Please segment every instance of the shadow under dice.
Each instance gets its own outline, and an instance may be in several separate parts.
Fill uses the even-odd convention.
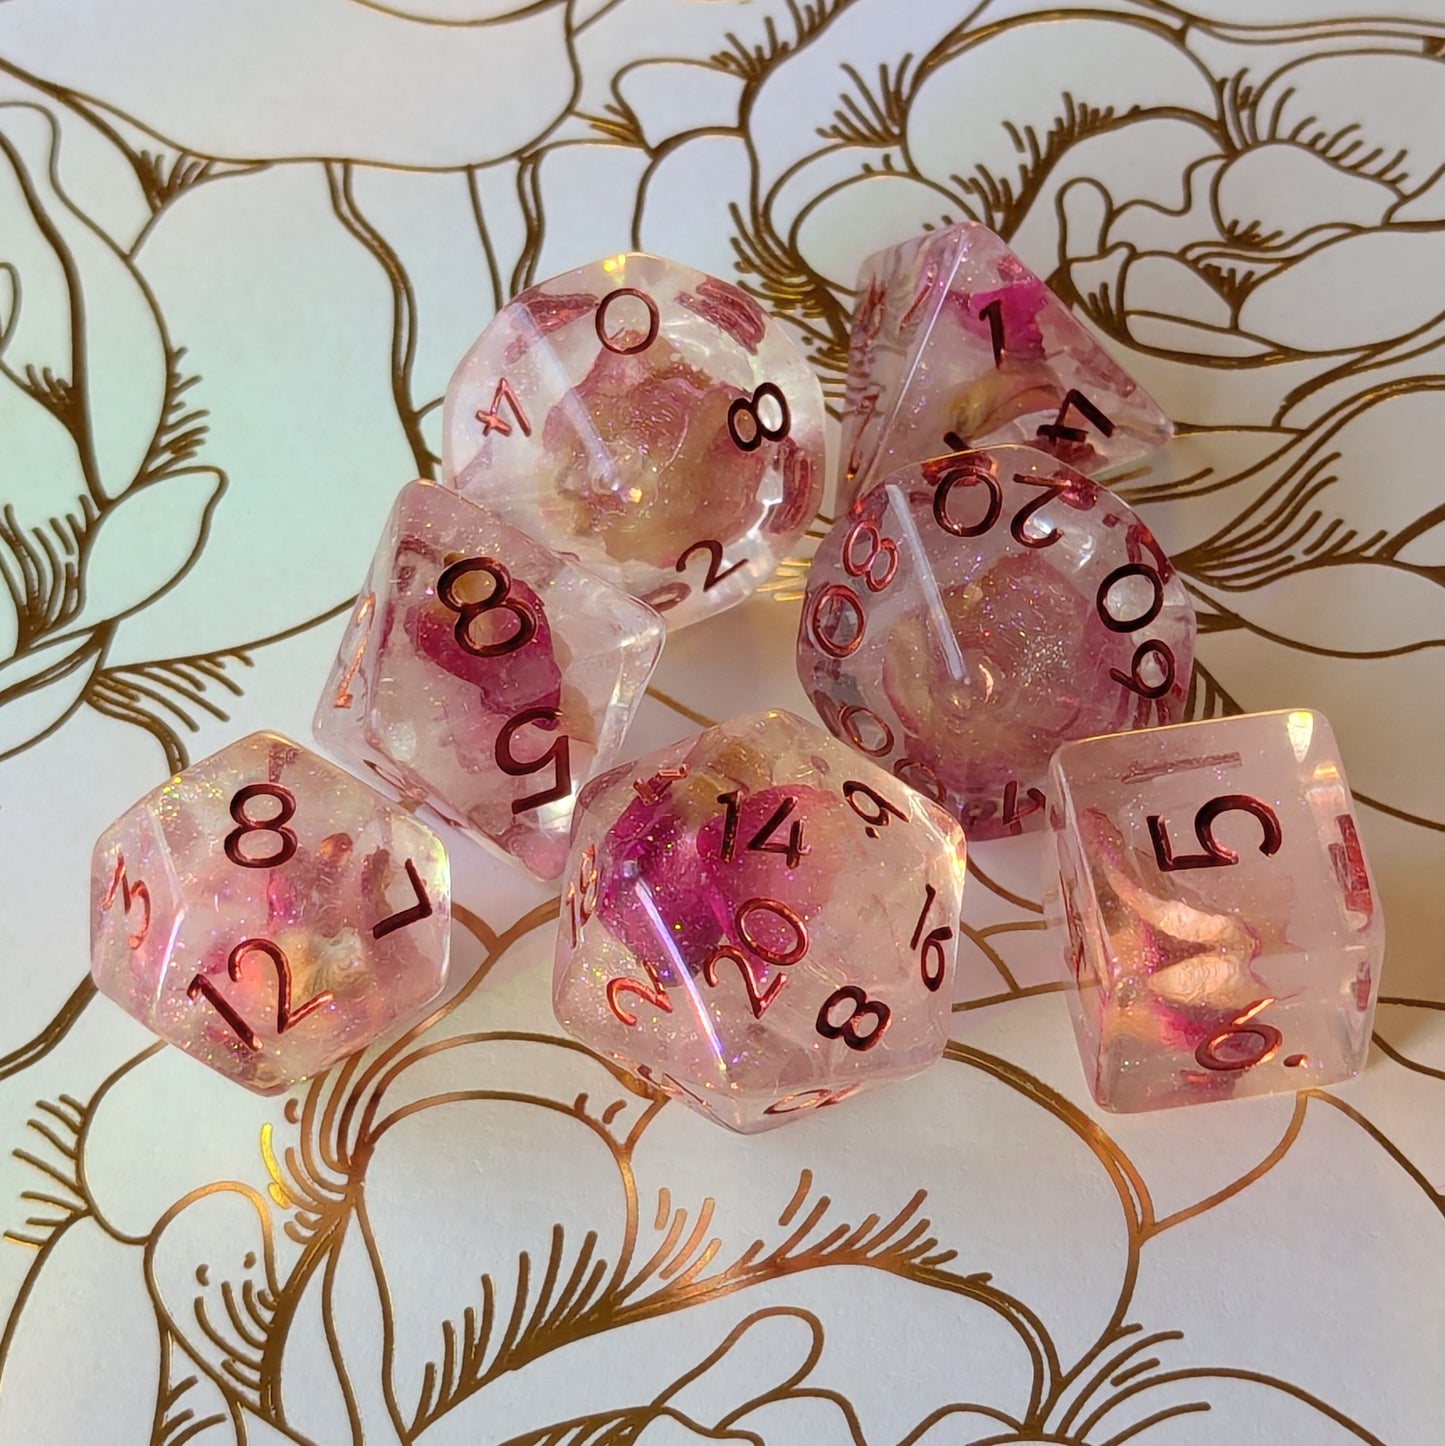
[[[502,309],[463,360],[448,386],[444,406],[444,472],[449,483],[556,551],[570,553],[623,589],[668,613],[669,626],[681,626],[739,603],[769,575],[811,522],[823,493],[824,419],[821,389],[809,366],[780,327],[744,292],[716,278],[650,255],[634,253],[606,259],[534,286]]]
[[[278,735],[257,732],[192,766],[137,802],[98,839],[92,859],[92,973],[99,990],[163,1038],[219,1072],[261,1094],[278,1093],[420,1015],[445,985],[450,937],[449,867],[442,843],[429,829],[348,775]]]
[[[1175,722],[1182,714],[1192,666],[1195,625],[1192,602],[1171,564],[1141,520],[1113,494],[1031,447],[1005,445],[906,466],[855,503],[821,541],[810,571],[797,648],[799,678],[830,731],[939,803],[961,820],[971,839],[991,839],[1042,826],[1048,761],[1061,741]]]
[[[964,838],[956,823],[934,805],[790,713],[771,711],[737,718],[595,779],[579,798],[569,884],[563,897],[553,988],[556,1017],[569,1032],[732,1129],[752,1133],[851,1096],[867,1086],[916,1074],[938,1058],[947,1042],[965,860]]]
[[[427,802],[448,823],[493,846],[542,880],[557,878],[566,864],[572,802],[586,778],[615,760],[663,644],[664,624],[654,611],[445,488],[419,480],[406,486],[397,499],[314,719],[314,733],[323,744],[362,763],[413,803]]]
[[[1171,423],[1155,402],[1116,364],[1058,297],[995,234],[977,223],[967,222],[913,239],[870,256],[860,268],[841,441],[842,481],[839,501],[846,504],[901,466],[943,453],[996,443],[1031,443],[1089,476],[1162,448],[1172,435]]]
[[[1072,743],[1060,749],[1052,765],[1053,833],[1044,866],[1045,911],[1072,984],[1070,1004],[1085,1072],[1098,1102],[1111,1110],[1132,1111],[1325,1085],[1357,1074],[1368,1051],[1385,931],[1334,737],[1325,718],[1305,710],[1238,717]]]

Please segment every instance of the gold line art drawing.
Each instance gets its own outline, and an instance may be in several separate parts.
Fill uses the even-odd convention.
[[[0,0],[0,864],[7,1009],[0,1013],[0,1442],[118,1439],[160,1446],[491,1441],[506,1446],[735,1442],[785,1446],[1161,1446],[1254,1439],[1409,1446],[1439,1439],[1445,1177],[1445,1012],[1438,877],[1445,866],[1445,492],[1445,19],[1380,0],[1110,0],[1093,5],[1004,0],[299,0],[238,19],[225,4],[117,4],[115,24],[80,35],[41,0]],[[1370,1069],[1353,1085],[1136,1121],[1100,1114],[1078,1074],[1026,839],[971,848],[951,1045],[929,1075],[758,1141],[721,1140],[669,1094],[560,1035],[547,1002],[556,903],[486,864],[453,910],[454,990],[427,1021],[273,1101],[240,1100],[92,998],[80,859],[117,808],[270,713],[306,717],[389,500],[406,479],[440,474],[441,396],[456,358],[516,290],[610,250],[659,250],[741,285],[788,328],[841,414],[856,265],[872,249],[969,218],[1000,232],[1176,419],[1176,444],[1110,482],[1166,544],[1200,614],[1189,717],[1318,705],[1339,731],[1393,923]],[[642,718],[661,737],[783,701],[719,673],[698,629],[663,663]],[[811,541],[725,627],[758,657],[757,679],[789,676]]]

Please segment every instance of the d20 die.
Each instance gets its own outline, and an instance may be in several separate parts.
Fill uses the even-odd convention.
[[[555,551],[570,553],[618,586],[665,612],[674,628],[734,605],[754,591],[801,536],[815,514],[822,492],[824,415],[819,381],[787,336],[748,295],[723,281],[661,258],[637,253],[608,258],[532,287],[502,309],[463,360],[449,384],[444,405],[444,469],[448,482]]]
[[[884,1081],[913,1075],[938,1059],[947,1040],[966,846],[957,824],[936,806],[788,712],[771,711],[735,718],[592,781],[578,801],[570,882],[564,894],[553,985],[556,1016],[568,1031],[736,1131],[756,1132]]]
[[[1033,448],[1004,445],[907,466],[859,499],[821,541],[810,571],[797,648],[799,678],[830,731],[948,808],[973,839],[987,839],[1042,826],[1047,765],[1060,741],[1178,721],[1187,696],[1195,628],[1192,602],[1169,560],[1142,521],[1118,497]]]
[[[1070,1003],[1084,1067],[1095,1096],[1107,1109],[1130,1111],[1324,1085],[1350,1077],[1361,1069],[1368,1051],[1385,928],[1333,734],[1320,714],[1300,710],[1230,718],[1065,744],[1052,762],[1052,838],[1044,867],[1045,912],[1072,985]]]
[[[859,275],[842,434],[843,475],[840,502],[852,501],[884,476],[913,461],[993,443],[1030,443],[1089,475],[1150,453],[1168,442],[1173,428],[1156,403],[1115,363],[1067,307],[992,231],[967,221],[882,251],[866,259]]]
[[[99,989],[165,1040],[261,1095],[277,1093],[418,1017],[445,985],[449,947],[449,869],[444,847],[431,830],[331,764],[274,733],[256,733],[191,766],[140,800],[100,836],[91,861],[92,974]]]
[[[542,880],[558,877],[566,864],[572,803],[585,778],[614,762],[663,644],[664,624],[654,611],[444,487],[417,480],[401,490],[313,721],[320,742],[362,763],[414,803],[428,802],[446,822],[495,847]]]

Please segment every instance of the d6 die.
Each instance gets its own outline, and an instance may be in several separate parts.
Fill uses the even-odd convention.
[[[397,499],[314,719],[314,732],[322,743],[360,761],[413,802],[426,801],[451,824],[496,847],[541,879],[556,878],[566,863],[572,799],[588,775],[614,762],[663,643],[664,625],[654,611],[446,488],[420,481],[408,484]]]
[[[965,850],[959,826],[934,805],[789,713],[774,711],[740,717],[594,780],[578,800],[571,879],[564,895],[554,976],[554,1006],[561,1025],[589,1045],[634,1068],[719,1122],[743,1132],[759,1131],[883,1081],[915,1074],[936,1060],[947,1041]]]
[[[1033,448],[1006,445],[907,466],[858,500],[821,541],[811,567],[797,648],[799,677],[830,731],[945,806],[977,840],[1018,832],[1042,824],[1044,774],[1054,749],[1064,740],[1176,721],[1181,715],[1193,660],[1194,614],[1186,589],[1148,529],[1119,498]]]
[[[824,415],[820,385],[785,333],[742,290],[684,266],[642,253],[609,258],[532,287],[503,308],[460,364],[444,403],[444,471],[450,483],[557,552],[569,552],[618,586],[667,613],[670,626],[680,626],[739,603],[765,579],[807,528],[822,496]]]
[[[840,501],[851,501],[887,474],[912,461],[995,442],[1031,442],[1088,475],[1147,454],[1167,442],[1173,430],[1161,409],[1106,353],[1063,303],[993,232],[967,221],[882,251],[866,259],[859,275],[842,437],[843,481]]]
[[[1334,737],[1323,716],[1300,710],[1231,718],[1067,744],[1052,761],[1052,843],[1045,860],[1045,910],[1059,956],[1067,963],[1073,1019],[1086,1074],[1100,1104],[1127,1111],[1323,1085],[1349,1077],[1362,1067],[1368,1047],[1385,931]]]
[[[278,735],[257,732],[175,776],[124,813],[97,841],[92,862],[92,973],[98,988],[153,1031],[219,1072],[261,1094],[277,1093],[418,1016],[445,986],[449,946],[449,867],[442,843],[429,829],[348,775]]]

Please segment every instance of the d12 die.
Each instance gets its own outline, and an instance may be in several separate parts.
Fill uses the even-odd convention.
[[[127,810],[97,841],[92,860],[92,974],[99,989],[162,1037],[228,1077],[261,1094],[276,1093],[369,1044],[392,1027],[415,1019],[445,986],[449,946],[449,866],[442,843],[429,829],[339,769],[276,734],[257,732],[175,776]]]
[[[1193,657],[1194,615],[1187,591],[1146,526],[1119,498],[1033,448],[1005,445],[905,467],[858,500],[821,541],[810,571],[797,648],[799,677],[830,731],[942,804],[962,821],[971,838],[991,838],[1042,825],[1047,763],[1061,740],[1176,721],[1182,714]]]
[[[859,275],[842,437],[843,479],[840,501],[852,501],[884,476],[913,461],[991,443],[1031,443],[1089,475],[1155,451],[1169,440],[1173,429],[1161,409],[1108,355],[1066,306],[993,232],[968,221],[877,253],[865,261]]]
[[[736,718],[592,781],[578,801],[571,880],[564,895],[553,985],[556,1016],[568,1031],[736,1131],[756,1132],[884,1081],[913,1075],[937,1059],[946,1043],[966,850],[957,824],[922,796],[855,756],[791,713],[772,711]]]
[[[730,607],[750,594],[800,538],[822,498],[824,416],[820,384],[787,336],[744,291],[684,266],[643,253],[604,260],[532,287],[503,308],[461,363],[448,388],[444,406],[444,471],[451,484],[557,552],[574,553],[585,565],[664,612],[674,628]]]
[[[413,802],[428,802],[449,823],[497,848],[541,879],[556,878],[566,865],[572,800],[588,775],[614,762],[662,646],[664,624],[654,611],[444,487],[421,481],[408,484],[397,499],[313,722],[319,741],[363,763]]]
[[[1384,942],[1384,926],[1334,737],[1324,717],[1308,711],[1289,711],[1211,721],[1067,744],[1052,763],[1052,845],[1045,854],[1045,909],[1059,955],[1067,961],[1074,1026],[1090,1087],[1102,1106],[1128,1111],[1323,1085],[1349,1077],[1362,1067],[1368,1047]]]

